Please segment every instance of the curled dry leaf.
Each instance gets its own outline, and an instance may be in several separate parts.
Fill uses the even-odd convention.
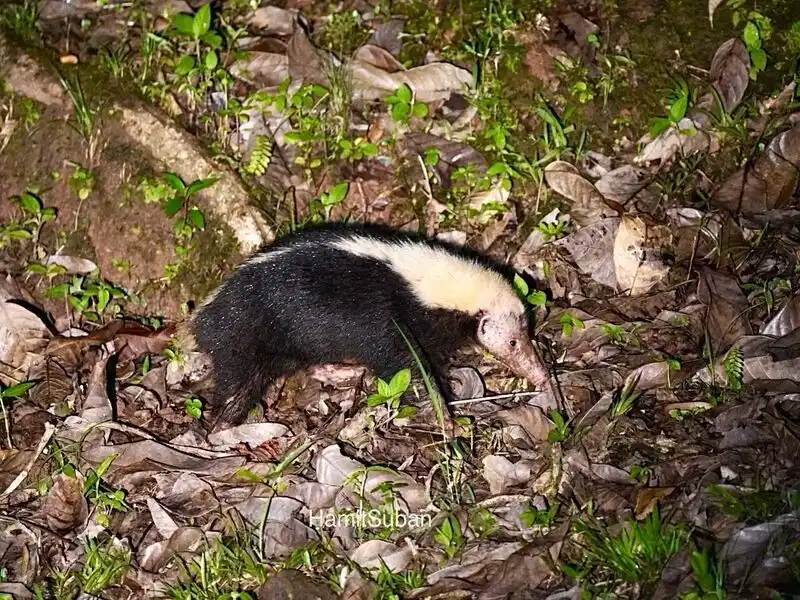
[[[699,300],[706,306],[706,325],[714,354],[720,357],[737,340],[743,336],[752,334],[752,327],[749,320],[748,313],[749,306],[746,298],[736,281],[709,268],[704,268],[701,272],[697,295]]]
[[[403,32],[405,21],[405,17],[393,17],[378,25],[368,41],[368,44],[378,46],[384,49],[394,56],[397,57],[402,49],[402,43],[401,36]]]
[[[789,335],[800,327],[800,294],[793,297],[764,327],[761,334],[777,337],[781,337]]]
[[[58,532],[68,532],[80,528],[88,517],[88,504],[83,492],[84,481],[80,475],[70,476],[62,473],[56,476],[42,506],[42,511],[49,527]]]
[[[473,81],[472,74],[467,70],[448,63],[438,62],[419,66],[406,70],[388,51],[376,46],[370,46],[367,51],[357,53],[353,60],[348,64],[348,68],[355,98],[368,101],[381,100],[392,93],[405,82],[412,90],[417,102],[431,102],[448,99],[455,92],[466,92],[471,86]]]
[[[209,434],[208,437],[208,442],[219,449],[227,449],[235,447],[241,443],[245,443],[254,448],[269,440],[285,436],[290,433],[289,428],[284,425],[277,423],[262,422],[260,423],[245,424]]]
[[[68,274],[90,274],[98,268],[95,263],[87,259],[78,257],[61,255],[49,255],[44,262],[45,265],[58,265],[64,268]]]
[[[288,36],[292,35],[294,31],[296,14],[292,11],[274,6],[263,6],[251,12],[248,17],[246,24],[248,29],[258,33],[263,36],[273,35],[276,36]]]
[[[552,424],[539,407],[527,405],[523,405],[510,409],[498,412],[497,416],[509,429],[509,434],[515,439],[520,439],[520,433],[527,437],[527,441],[532,448],[539,442],[546,441],[552,428]],[[516,428],[521,431],[516,434],[513,430]]]
[[[327,86],[329,82],[323,66],[328,59],[323,58],[321,52],[311,42],[302,26],[295,23],[294,32],[287,46],[287,58],[289,74],[293,81],[301,81],[306,84],[314,83]]]
[[[0,557],[2,557],[2,566],[5,571],[4,580],[31,584],[39,578],[40,559],[39,554],[42,543],[41,538],[30,529],[21,523],[9,519],[0,531]]]
[[[607,218],[595,222],[555,242],[555,245],[565,248],[569,253],[573,262],[582,272],[601,284],[617,290],[617,277],[613,257],[616,239],[621,222],[620,218]]]
[[[784,207],[789,203],[797,183],[800,170],[800,123],[791,129],[776,136],[752,164],[748,164],[726,180],[712,197],[713,203],[728,210],[746,215],[758,215],[770,210]]]
[[[179,527],[169,514],[161,505],[158,501],[153,498],[147,498],[147,505],[150,512],[153,523],[161,536],[168,539]]]
[[[595,184],[596,189],[606,198],[624,206],[632,201],[639,205],[650,206],[653,202],[658,200],[659,196],[657,192],[649,188],[653,179],[650,173],[644,169],[638,168],[631,165],[625,165],[604,174]]]
[[[659,245],[664,236],[663,228],[648,227],[647,223],[640,217],[636,216],[624,215],[622,219],[615,238],[613,255],[615,272],[619,288],[632,296],[638,296],[647,292],[666,277],[670,268],[661,259],[661,249]]]
[[[685,117],[674,127],[668,129],[647,143],[636,158],[636,162],[666,162],[677,156],[685,157],[712,148],[712,138],[706,133],[701,131],[702,123]]]
[[[72,376],[59,361],[53,358],[46,358],[31,367],[28,378],[39,382],[30,390],[29,396],[33,403],[42,408],[62,405],[74,391]]]
[[[342,486],[347,478],[356,471],[364,468],[364,465],[358,461],[342,455],[338,445],[332,445],[325,448],[319,453],[316,465],[316,476],[319,483],[327,485]]]
[[[521,462],[515,464],[510,462],[507,458],[495,455],[490,455],[483,458],[483,477],[489,484],[491,494],[500,494],[505,492],[508,488],[525,483],[530,479],[531,475],[530,466]]]
[[[411,548],[406,545],[401,547],[391,543],[381,540],[373,539],[363,543],[350,553],[350,559],[365,569],[380,568],[382,562],[393,572],[400,572],[405,571],[412,558]]]
[[[279,85],[289,74],[289,62],[286,55],[264,52],[248,52],[248,57],[235,61],[230,68],[231,75],[260,88],[271,88]]]
[[[12,370],[9,374],[11,378],[1,377],[0,381],[5,385],[10,385],[26,379],[28,369],[38,361],[51,336],[49,329],[39,316],[24,306],[10,301],[5,289],[1,289],[0,294],[0,362],[5,366],[4,371]]]
[[[461,399],[482,398],[485,394],[486,389],[480,374],[475,368],[469,367],[453,368],[449,374],[453,394],[456,399]]]
[[[728,113],[732,112],[740,103],[748,86],[750,80],[749,76],[750,60],[748,52],[742,41],[738,38],[732,38],[720,45],[711,62],[710,75],[712,84],[717,91],[725,109]]]
[[[96,362],[93,367],[86,398],[81,412],[81,416],[87,423],[98,423],[108,421],[112,419],[113,413],[111,404],[108,394],[107,387],[108,375],[106,369],[108,358]]]
[[[580,175],[576,167],[569,163],[562,161],[554,161],[545,168],[545,178],[548,185],[556,192],[568,199],[571,203],[569,212],[578,225],[589,225],[596,221],[605,217],[610,217],[616,214],[606,203],[602,194],[597,190],[593,184]]]

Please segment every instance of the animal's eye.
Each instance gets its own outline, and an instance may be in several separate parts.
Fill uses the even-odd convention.
[[[513,338],[510,342],[510,344],[512,347],[516,347],[518,342],[514,339]]]

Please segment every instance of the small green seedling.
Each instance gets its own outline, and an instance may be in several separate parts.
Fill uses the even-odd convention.
[[[549,506],[547,510],[542,510],[529,503],[525,507],[520,514],[520,518],[524,527],[531,528],[535,526],[542,527],[548,527],[553,523],[558,511],[558,505],[554,503]]]
[[[681,79],[676,82],[675,87],[671,90],[667,97],[666,102],[667,116],[653,118],[651,121],[650,132],[650,136],[654,138],[669,128],[678,124],[686,115],[692,100],[692,93],[686,81]]]
[[[428,113],[428,108],[426,104],[414,100],[414,95],[411,88],[404,82],[394,93],[384,99],[389,108],[392,119],[396,122],[402,124],[407,124],[411,116],[419,118],[424,118]]]
[[[643,486],[647,485],[650,479],[652,471],[650,467],[634,464],[629,467],[629,478]]]
[[[75,310],[89,321],[98,322],[102,314],[108,313],[113,317],[120,313],[122,309],[120,303],[128,298],[127,292],[123,289],[93,275],[91,276],[73,276],[70,282],[59,284],[48,288],[47,293],[50,297],[59,298],[66,298],[69,304]]]
[[[470,514],[470,528],[479,539],[488,537],[490,535],[497,529],[498,525],[497,520],[490,510],[485,507],[481,507]]]
[[[110,524],[109,513],[113,511],[126,512],[131,508],[125,501],[125,490],[112,488],[102,482],[102,478],[116,457],[116,453],[106,457],[96,469],[88,469],[84,485],[84,495],[90,503],[98,507],[99,511],[96,515],[96,520],[99,525],[106,527]]]
[[[411,373],[410,369],[402,369],[395,374],[388,383],[379,377],[377,380],[377,393],[371,395],[366,399],[367,406],[371,407],[385,404],[392,418],[406,418],[412,415],[416,412],[416,408],[412,406],[408,406],[400,407],[400,400],[409,388],[411,380]]]
[[[69,186],[81,201],[85,200],[91,193],[94,187],[94,176],[91,171],[77,164],[72,163],[73,171],[69,178],[68,183]]]
[[[569,221],[559,219],[556,221],[540,221],[536,228],[542,233],[546,240],[557,239],[563,236],[566,232],[569,226]]]
[[[742,34],[742,39],[747,49],[750,60],[749,76],[754,82],[757,78],[759,73],[765,71],[767,64],[767,55],[763,47],[763,42],[767,40],[771,31],[771,24],[769,19],[757,12],[751,12]]]
[[[340,205],[347,196],[349,189],[349,182],[341,182],[331,187],[328,191],[322,193],[319,198],[312,202],[311,212],[317,220],[320,216],[320,211],[324,212],[324,219],[329,220],[331,211],[334,207]]]
[[[440,157],[440,150],[435,147],[430,147],[425,149],[423,153],[423,161],[425,165],[430,167],[434,166],[439,163]]]
[[[458,554],[463,546],[464,540],[459,520],[454,514],[449,514],[436,529],[433,540],[443,547],[444,551],[448,558],[452,558]]]
[[[690,554],[689,563],[696,582],[693,590],[681,594],[678,600],[725,600],[727,596],[724,580],[724,567],[720,561],[712,560],[711,552],[706,548],[695,550]]]
[[[0,224],[0,249],[5,247],[13,240],[38,240],[40,231],[44,223],[55,220],[56,212],[54,208],[44,206],[42,201],[34,192],[27,191],[18,196],[14,196],[10,199],[19,205],[22,213],[22,221]]]
[[[222,40],[218,33],[211,29],[211,16],[210,2],[197,9],[197,13],[177,13],[172,22],[172,34],[189,38],[193,41],[194,49],[194,54],[185,53],[179,58],[175,66],[175,74],[183,76],[188,76],[198,71],[213,71],[219,63],[219,58],[215,49],[222,45]],[[202,44],[208,47],[205,54],[201,53]]]
[[[514,276],[514,287],[520,297],[533,306],[543,308],[546,306],[547,302],[546,294],[540,290],[535,290],[531,292],[527,283],[519,274]]]
[[[582,320],[569,313],[563,313],[560,317],[560,321],[563,337],[570,337],[575,329],[584,329],[584,324]]]
[[[612,419],[618,418],[628,413],[633,407],[636,401],[641,396],[641,391],[637,389],[638,376],[625,385],[615,396],[611,408],[611,415]]]
[[[741,391],[743,388],[744,357],[741,348],[736,347],[732,347],[728,352],[722,362],[724,372],[725,372],[727,388],[732,391],[737,392]]]
[[[174,193],[164,202],[163,207],[165,214],[171,219],[181,212],[181,216],[174,221],[173,232],[179,243],[175,248],[179,256],[184,257],[188,251],[187,244],[196,230],[204,231],[205,227],[205,217],[201,210],[190,202],[191,197],[203,190],[209,188],[217,182],[219,178],[213,177],[196,180],[187,185],[179,176],[172,172],[164,172],[165,180]]]
[[[562,414],[558,410],[550,408],[549,416],[555,427],[548,432],[548,441],[556,442],[560,442],[564,440],[568,437],[570,428],[568,422]]]
[[[201,418],[202,414],[202,401],[196,397],[192,397],[185,400],[185,410],[188,415],[192,418],[196,420]]]
[[[378,149],[376,145],[361,137],[358,137],[353,140],[344,138],[339,140],[340,153],[340,157],[353,162],[368,158],[374,157],[378,154]]]

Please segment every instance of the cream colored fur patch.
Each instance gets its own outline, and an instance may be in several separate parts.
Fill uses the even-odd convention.
[[[416,297],[427,306],[458,311],[473,315],[481,311],[497,314],[501,313],[524,314],[523,304],[507,281],[499,274],[463,257],[453,255],[442,249],[412,242],[386,242],[366,236],[357,235],[330,242],[331,246],[358,256],[379,260],[386,263],[409,283]]]

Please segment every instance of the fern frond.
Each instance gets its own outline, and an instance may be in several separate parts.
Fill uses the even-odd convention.
[[[249,159],[244,167],[245,172],[252,175],[257,176],[263,175],[268,168],[272,152],[272,142],[271,138],[265,135],[257,135]]]
[[[734,391],[741,391],[743,384],[743,370],[744,364],[743,353],[740,348],[732,347],[728,352],[723,360],[723,366],[727,381],[728,388]]]

